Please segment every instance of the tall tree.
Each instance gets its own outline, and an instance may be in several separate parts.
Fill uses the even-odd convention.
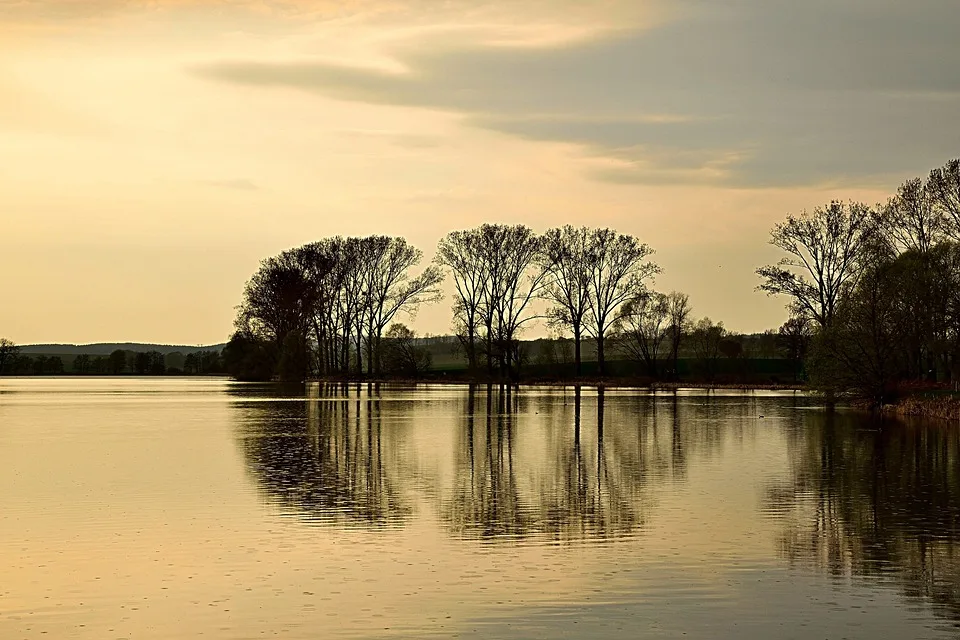
[[[575,228],[568,224],[563,227],[548,230],[543,238],[542,259],[546,277],[542,294],[552,305],[548,313],[553,324],[570,328],[574,340],[576,376],[582,375],[582,340],[586,315],[588,311],[591,279],[589,265],[592,233],[587,227]]]
[[[530,313],[530,305],[541,293],[546,273],[538,261],[542,245],[541,239],[530,228],[523,225],[483,225],[481,229],[486,255],[486,262],[490,275],[489,295],[487,300],[490,310],[488,318],[496,322],[495,328],[488,324],[488,339],[491,332],[496,336],[497,352],[502,373],[511,379],[519,374],[513,364],[519,365],[517,337],[524,324],[534,319],[537,315]]]
[[[442,239],[438,246],[436,259],[439,264],[449,269],[453,276],[455,293],[454,306],[454,317],[457,336],[466,352],[469,370],[474,374],[478,369],[478,339],[483,327],[483,305],[489,283],[490,272],[486,267],[483,237],[478,229],[451,232]]]
[[[380,373],[382,368],[380,347],[383,333],[395,316],[402,311],[413,315],[421,304],[438,300],[440,296],[439,285],[444,277],[438,265],[429,265],[417,277],[411,277],[410,270],[422,260],[422,252],[411,245],[403,238],[380,236],[370,237],[366,255],[369,260],[369,268],[366,273],[366,288],[368,292],[368,371]]]
[[[955,241],[960,241],[960,159],[954,159],[949,161],[943,166],[932,171],[929,176],[927,184],[934,198],[937,207],[948,221],[947,231]]]
[[[597,340],[598,374],[602,376],[605,372],[605,340],[609,330],[617,318],[622,305],[645,290],[647,280],[659,272],[661,268],[647,259],[653,254],[653,250],[633,236],[618,233],[610,229],[597,229],[590,233],[587,268],[589,273],[588,288],[588,308],[586,330]]]
[[[236,325],[239,331],[269,344],[277,363],[283,355],[284,350],[296,349],[299,353],[289,355],[286,360],[305,364],[306,340],[307,332],[312,320],[318,293],[310,259],[310,252],[301,247],[283,252],[277,256],[263,260],[258,270],[245,286],[243,301],[239,309]],[[296,373],[286,368],[284,373],[296,378],[302,378],[305,372]],[[295,339],[287,339],[292,334]]]
[[[831,324],[840,297],[847,288],[855,283],[862,266],[858,259],[863,255],[867,244],[874,239],[875,219],[870,209],[862,204],[833,201],[828,206],[816,208],[812,213],[803,212],[800,216],[789,215],[785,222],[777,224],[771,232],[770,243],[787,254],[779,263],[759,268],[756,273],[764,280],[758,288],[772,295],[783,294],[791,298],[794,305],[824,328]]]
[[[626,303],[617,320],[616,329],[620,344],[631,358],[645,363],[648,375],[655,379],[658,378],[658,360],[661,356],[664,344],[670,332],[670,303],[667,295],[656,292],[650,292]]]
[[[690,324],[690,316],[692,312],[688,294],[674,291],[667,295],[669,322],[668,335],[674,380],[679,378],[679,355],[681,345],[688,333]]]

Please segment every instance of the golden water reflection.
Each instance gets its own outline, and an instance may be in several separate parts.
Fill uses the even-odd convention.
[[[957,430],[929,424],[878,424],[853,414],[828,412],[803,395],[756,392],[687,392],[656,394],[632,390],[377,385],[318,385],[307,389],[238,384],[220,380],[52,379],[0,381],[0,632],[0,638],[231,638],[532,637],[869,638],[882,637],[949,638],[958,635]]]

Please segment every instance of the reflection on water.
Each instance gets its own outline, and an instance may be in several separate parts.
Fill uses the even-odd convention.
[[[869,423],[856,416],[811,414],[803,422],[803,428],[790,432],[791,472],[788,481],[771,485],[766,504],[782,520],[783,530],[778,540],[782,555],[792,564],[808,566],[835,576],[874,576],[896,581],[906,596],[935,604],[942,615],[960,621],[960,431],[955,426],[931,428],[915,423]]]
[[[318,385],[302,388],[234,384],[220,380],[0,380],[0,560],[7,568],[0,589],[0,637],[332,637],[701,637],[706,638],[955,637],[960,627],[960,431],[949,425],[877,423],[853,413],[829,413],[801,394],[751,392],[687,392],[652,394],[640,391],[482,386]]]
[[[384,468],[382,457],[383,422],[378,398],[372,396],[351,398],[346,387],[330,386],[323,402],[315,394],[309,401],[250,404],[246,406],[241,443],[248,466],[266,491],[285,506],[299,509],[307,519],[350,525],[399,525],[410,513],[389,470]],[[250,391],[242,388],[236,392],[242,397]]]

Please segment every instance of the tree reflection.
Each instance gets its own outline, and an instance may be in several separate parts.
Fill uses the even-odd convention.
[[[243,414],[240,442],[248,467],[267,496],[308,518],[347,524],[400,525],[417,509],[434,510],[440,521],[454,536],[494,541],[534,538],[557,541],[608,540],[637,535],[651,519],[660,494],[670,483],[685,482],[690,456],[709,457],[719,448],[734,416],[755,412],[755,407],[706,398],[681,399],[676,395],[648,395],[576,389],[530,391],[495,385],[432,389],[390,387],[383,399],[376,385],[313,385],[307,399],[301,389],[286,399],[248,387],[238,392],[237,407]]]
[[[453,499],[446,502],[442,516],[456,533],[471,533],[483,538],[518,537],[529,534],[532,526],[531,517],[522,506],[513,464],[513,438],[515,399],[510,386],[495,388],[488,384],[482,401],[486,408],[477,420],[477,386],[471,385],[468,391],[465,424],[458,447],[460,453],[454,478]]]
[[[612,430],[606,418],[607,403],[602,392],[586,399],[580,387],[572,389],[572,398],[512,392],[508,387],[473,388],[469,391],[463,418],[462,438],[457,443],[453,490],[444,502],[441,516],[455,534],[491,540],[535,536],[561,541],[616,538],[637,533],[646,522],[653,500],[647,456],[656,452],[656,447],[644,448],[644,435],[650,426],[646,421],[632,422],[630,412],[618,414]],[[518,435],[526,437],[518,445]]]
[[[265,493],[273,499],[310,519],[339,523],[375,526],[400,524],[410,513],[410,507],[403,501],[401,491],[383,465],[383,437],[380,398],[372,388],[364,395],[359,387],[354,390],[346,385],[324,385],[312,388],[312,397],[305,402],[277,400],[241,403],[244,417],[240,442],[248,467]],[[240,393],[258,393],[248,388]],[[302,389],[296,394],[302,398]]]
[[[807,416],[791,434],[790,450],[793,456],[793,475],[789,484],[771,487],[767,497],[767,508],[785,523],[780,540],[781,553],[793,564],[812,567],[835,576],[866,575],[894,577],[906,595],[933,603],[940,613],[960,621],[960,433],[955,428],[936,425],[870,422],[861,416],[836,414]]]

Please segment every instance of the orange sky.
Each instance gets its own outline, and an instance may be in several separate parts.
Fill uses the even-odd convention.
[[[262,1],[38,0],[0,3],[0,270],[3,275],[0,334],[19,342],[143,341],[193,344],[225,341],[244,282],[264,256],[329,234],[403,234],[430,256],[443,233],[486,221],[523,222],[539,230],[566,223],[611,226],[651,243],[664,270],[656,287],[688,291],[695,311],[743,332],[775,327],[784,320],[783,302],[755,292],[755,268],[777,257],[764,243],[770,226],[786,214],[826,203],[832,197],[877,202],[908,178],[940,165],[960,149],[960,76],[954,32],[960,21],[945,1],[923,0],[907,13],[893,0],[795,3],[784,0],[740,0],[722,8],[699,1],[452,0]],[[414,325],[423,333],[449,331],[449,299],[420,313]]]

